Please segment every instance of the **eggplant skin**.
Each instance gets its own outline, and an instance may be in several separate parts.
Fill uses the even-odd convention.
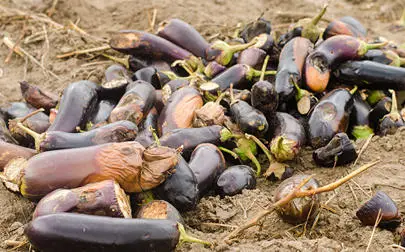
[[[177,223],[169,220],[141,219],[124,219],[99,216],[94,216],[71,213],[58,213],[39,217],[29,223],[25,228],[24,232],[30,242],[34,247],[43,252],[64,252],[81,251],[85,252],[102,251],[116,252],[137,251],[154,251],[161,252],[174,250],[179,240],[179,235]]]

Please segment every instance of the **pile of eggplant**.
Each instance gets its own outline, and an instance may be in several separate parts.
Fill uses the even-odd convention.
[[[317,16],[300,20],[278,39],[273,36],[270,21],[260,18],[247,24],[232,38],[209,42],[193,27],[178,18],[162,22],[156,34],[135,30],[119,31],[110,38],[110,48],[128,55],[124,64],[113,64],[106,69],[104,81],[100,83],[83,80],[69,84],[60,96],[24,81],[19,84],[25,102],[13,102],[0,110],[0,163],[1,179],[7,188],[36,203],[33,219],[25,228],[25,233],[32,245],[40,251],[171,251],[183,241],[211,244],[185,234],[181,213],[195,209],[201,198],[207,195],[231,196],[256,187],[257,177],[263,176],[271,180],[284,180],[277,189],[276,201],[287,194],[307,176],[294,175],[294,162],[305,145],[313,147],[313,161],[320,166],[331,167],[352,162],[358,157],[352,141],[376,134],[394,134],[397,128],[404,126],[405,113],[401,113],[397,93],[405,90],[404,49],[382,38],[370,38],[362,24],[349,15],[333,21],[321,30],[319,23],[326,10],[326,5]],[[320,197],[315,196],[296,200],[277,212],[286,222],[295,224],[304,222],[316,215]],[[312,178],[303,189],[320,185]]]

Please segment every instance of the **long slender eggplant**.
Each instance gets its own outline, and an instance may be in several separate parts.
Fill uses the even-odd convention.
[[[308,124],[308,131],[310,144],[314,148],[324,147],[333,137],[336,134],[340,132],[346,132],[349,124],[349,116],[353,107],[353,101],[352,94],[348,90],[341,88],[333,90],[326,94],[314,108],[309,117]]]
[[[111,100],[101,100],[97,105],[92,117],[91,117],[89,121],[91,124],[91,126],[95,126],[101,123],[103,123],[107,121],[112,111],[115,107],[117,103],[115,101]]]
[[[154,147],[146,149],[137,142],[124,142],[122,143],[114,143],[74,149],[59,150],[41,153],[27,160],[23,159],[15,159],[4,168],[3,180],[8,183],[10,190],[19,191],[23,196],[33,200],[38,200],[53,190],[61,188],[69,189],[108,179],[115,179],[126,192],[138,192],[154,188],[163,182],[177,163],[177,154],[175,150],[167,147]]]
[[[59,99],[58,95],[55,94],[48,91],[42,90],[39,87],[32,85],[25,81],[21,81],[20,83],[20,87],[22,95],[26,102],[36,108],[43,108],[47,111],[48,111],[52,108],[54,108],[57,104]]]
[[[216,145],[220,143],[221,133],[222,127],[217,125],[212,126],[203,127],[197,128],[185,128],[175,129],[167,133],[158,139],[161,145],[173,148],[177,148],[183,145],[183,156],[188,158],[192,151],[199,145],[203,143],[210,143]]]
[[[387,65],[398,67],[405,64],[405,59],[398,56],[394,51],[390,50],[383,50],[373,49],[375,50],[370,50],[364,55],[364,59],[376,62]]]
[[[404,120],[402,118],[398,110],[398,107],[396,95],[395,91],[391,90],[390,91],[392,94],[392,104],[390,113],[386,114],[380,121],[378,129],[380,134],[381,135],[394,134],[397,130],[397,128],[405,126]]]
[[[198,59],[190,52],[161,37],[143,31],[133,30],[124,30],[112,36],[110,43],[111,48],[124,53],[143,57],[147,57],[150,59],[160,59],[165,60],[171,63],[177,60],[184,60],[193,67],[196,67]]]
[[[167,201],[173,205],[177,209],[181,212],[192,210],[197,206],[199,199],[198,181],[192,170],[190,168],[188,164],[181,155],[178,155],[178,160],[177,164],[174,168],[175,172],[170,175],[169,176],[164,183],[152,190],[159,198]]]
[[[281,162],[295,159],[300,151],[301,147],[304,146],[306,139],[306,135],[305,130],[303,126],[299,121],[289,114],[281,112],[277,112],[274,120],[276,121],[274,129],[273,138],[270,144],[270,150],[276,159]]]
[[[178,46],[187,50],[193,54],[198,57],[205,58],[205,54],[209,47],[209,44],[196,29],[189,24],[179,19],[171,19],[161,23],[158,29],[157,35],[166,39],[172,42]]]
[[[137,213],[136,218],[147,219],[162,219],[169,220],[180,223],[184,224],[184,221],[178,210],[172,205],[168,202],[163,200],[152,200],[152,201],[140,207]]]
[[[275,83],[275,87],[281,101],[288,101],[293,97],[296,92],[295,90],[294,83],[300,86],[303,78],[302,74],[305,61],[307,56],[313,48],[313,45],[310,40],[301,37],[297,37],[289,41],[283,48],[280,54]]]
[[[345,82],[345,83],[357,85],[361,87],[372,89],[384,89],[405,90],[405,69],[403,68],[390,66],[375,62],[366,60],[364,61],[349,61],[342,64],[333,72],[338,81]]]
[[[346,35],[362,39],[365,39],[367,35],[367,32],[364,26],[356,19],[350,16],[346,16],[339,19],[330,22],[323,33],[323,40],[325,40],[333,36],[338,35]]]
[[[350,115],[350,122],[349,127],[351,135],[355,137],[356,139],[360,139],[367,138],[369,135],[374,133],[372,128],[370,126],[369,116],[371,108],[361,97],[360,93],[356,92],[353,96],[353,107],[352,111]]]
[[[161,136],[175,129],[184,128],[190,128],[192,124],[195,113],[195,111],[203,106],[203,101],[201,96],[197,90],[191,87],[185,87],[178,90],[173,93],[165,106],[159,116],[158,121],[158,131]]]
[[[376,104],[370,112],[369,115],[369,121],[373,129],[376,129],[374,130],[378,131],[378,129],[380,121],[385,115],[390,113],[392,105],[392,101],[390,97],[384,97]]]
[[[157,127],[158,113],[156,109],[157,108],[152,108],[144,120],[140,125],[139,127],[139,131],[135,139],[138,142],[146,148],[153,144],[154,142],[153,134],[151,130],[152,129],[156,129]]]
[[[360,59],[368,50],[381,48],[386,45],[386,42],[377,44],[369,44],[357,38],[346,35],[336,35],[326,40],[317,47],[314,51],[310,53],[306,59],[305,68],[305,76],[306,84],[312,91],[320,93],[324,91],[328,85],[332,69],[333,69],[344,61]]]
[[[326,146],[322,147],[318,149],[313,152],[313,158],[316,164],[323,166],[331,167],[338,165],[343,165],[351,162],[355,160],[358,156],[356,152],[355,148],[353,144],[349,138],[346,133],[342,132],[343,133],[337,133]]]
[[[98,93],[101,89],[100,86],[93,82],[84,80],[72,83],[64,90],[59,106],[58,113],[53,123],[48,129],[48,131],[54,131],[75,132],[77,127],[84,128],[89,118],[97,105],[98,99]]]
[[[255,174],[252,168],[248,166],[244,165],[238,165],[232,166],[227,168],[223,173],[221,173],[216,183],[217,185],[217,189],[218,193],[222,196],[232,196],[242,192],[243,189],[254,189],[256,186],[256,179]]]
[[[118,183],[112,180],[107,180],[99,182],[93,183],[80,187],[72,189],[58,189],[48,194],[43,198],[38,203],[33,214],[33,219],[41,216],[58,213],[67,212],[73,212],[94,215],[127,218],[131,218],[131,208],[129,198],[125,193]]]
[[[126,91],[124,95],[120,100],[115,108],[111,112],[109,119],[109,122],[116,122],[122,120],[128,120],[133,122],[137,125],[144,119],[150,110],[154,106],[156,97],[155,88],[149,83],[145,81],[138,80],[128,86]]]
[[[12,160],[21,157],[27,159],[33,156],[38,153],[35,150],[28,148],[5,142],[6,141],[0,141],[0,171],[3,171],[3,168]]]
[[[116,142],[124,142],[134,140],[138,132],[138,127],[132,122],[123,120],[108,124],[105,125],[92,130],[80,133],[71,133],[59,131],[50,131],[39,134],[20,124],[18,126],[34,138],[37,151],[41,152],[55,150],[78,148]]]
[[[72,213],[58,213],[39,217],[35,219],[26,226],[24,232],[31,244],[37,249],[44,252],[49,252],[58,251],[62,252],[79,251],[94,252],[98,251],[125,252],[134,251],[157,252],[170,252],[175,250],[177,244],[185,242],[195,242],[210,245],[210,243],[190,236],[186,233],[182,224],[167,220],[145,219],[130,219],[114,218],[102,216],[94,216]]]
[[[246,42],[250,41],[257,36],[264,33],[266,34],[270,34],[272,29],[271,28],[271,22],[261,17],[249,23],[244,26],[240,33],[240,37]]]
[[[255,48],[251,47],[253,48],[248,48],[240,52],[238,56],[237,63],[239,64],[243,64],[248,65],[251,67],[256,68],[261,66],[266,56],[266,52],[264,50],[257,48]]]
[[[9,120],[11,119],[20,118],[24,117],[30,113],[35,111],[36,109],[30,105],[24,102],[12,102],[9,107],[5,108],[5,112],[6,116]],[[39,113],[35,115],[32,117],[36,117],[39,119],[45,119],[46,115],[47,114],[41,113]]]
[[[207,191],[213,188],[219,175],[223,173],[226,167],[226,163],[223,154],[214,144],[205,143],[197,146],[194,150],[191,156],[189,164],[190,168],[195,175],[198,183],[198,188],[200,196],[204,195]]]

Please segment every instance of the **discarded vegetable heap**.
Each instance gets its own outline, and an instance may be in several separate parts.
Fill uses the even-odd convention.
[[[24,81],[20,83],[22,94],[26,102],[14,102],[0,111],[0,164],[1,178],[6,187],[37,203],[33,218],[24,230],[30,243],[41,251],[173,251],[180,242],[195,242],[213,246],[210,242],[197,239],[186,234],[181,213],[195,209],[204,195],[231,196],[256,187],[256,177],[263,176],[272,180],[284,180],[276,190],[273,204],[227,236],[227,241],[275,210],[284,221],[295,225],[314,219],[320,208],[320,193],[332,190],[379,162],[375,161],[356,170],[336,182],[323,186],[312,176],[300,174],[293,176],[293,165],[305,145],[313,147],[313,161],[320,166],[332,167],[353,162],[358,156],[352,140],[395,133],[397,128],[404,126],[405,110],[400,113],[397,92],[405,90],[405,49],[382,38],[371,39],[360,22],[349,16],[334,20],[323,30],[317,25],[326,11],[326,5],[316,17],[302,19],[277,38],[273,35],[270,22],[260,18],[242,27],[233,39],[209,43],[190,25],[177,18],[162,22],[156,34],[135,30],[119,31],[110,38],[110,47],[129,56],[126,60],[111,58],[124,64],[109,66],[105,72],[105,81],[100,84],[85,80],[69,84],[60,97]],[[397,205],[383,192],[379,192],[357,211],[357,216],[364,225],[374,225],[379,217],[381,228],[395,228],[401,221]]]

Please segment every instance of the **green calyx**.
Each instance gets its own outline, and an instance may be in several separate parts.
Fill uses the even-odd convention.
[[[276,75],[277,73],[277,71],[275,70],[270,70],[262,72],[263,71],[257,70],[247,65],[245,65],[243,66],[247,68],[246,74],[246,78],[247,80],[251,80],[256,77],[261,77],[263,74],[263,76],[272,75]]]
[[[235,53],[246,49],[256,44],[258,39],[257,38],[253,39],[249,42],[250,43],[235,45],[230,45],[227,43],[223,41],[219,40],[213,43],[211,47],[213,49],[220,50],[221,52],[215,59],[215,61],[224,66],[228,65],[231,61],[233,56]]]
[[[362,56],[366,54],[369,50],[375,49],[379,49],[387,45],[390,42],[386,41],[381,43],[370,44],[363,41],[359,41],[360,44],[358,49],[357,52],[358,56]]]
[[[259,162],[255,156],[257,153],[257,147],[254,141],[250,139],[245,138],[241,138],[236,141],[237,146],[233,151],[240,157],[242,161],[246,161],[249,160],[253,162],[256,167],[256,174],[258,177],[261,173],[261,166]]]
[[[371,128],[367,125],[358,125],[354,127],[351,133],[356,139],[365,139],[369,137],[370,135],[374,134],[374,132],[372,128]]]
[[[318,27],[317,25],[322,18],[323,16],[326,12],[328,5],[326,5],[322,8],[321,12],[311,19],[309,18],[302,19],[299,21],[297,23],[294,27],[295,28],[302,27],[302,31],[301,36],[308,39],[312,42],[315,43],[318,39],[321,33],[321,31]]]
[[[295,149],[297,143],[293,140],[288,139],[283,136],[277,136],[277,137],[273,139],[270,145],[270,150],[277,160],[281,162],[285,161],[292,160],[294,159],[297,153]]]
[[[177,223],[179,232],[179,245],[180,245],[185,242],[196,243],[198,243],[206,245],[211,246],[211,243],[207,241],[202,240],[194,237],[187,234],[184,227],[181,223]]]

